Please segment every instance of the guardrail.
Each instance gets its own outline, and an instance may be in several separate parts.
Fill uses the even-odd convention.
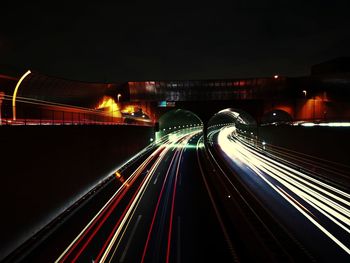
[[[155,124],[149,119],[130,116],[123,116],[123,113],[118,110],[113,111],[81,107],[38,100],[18,97],[17,99],[16,106],[11,105],[12,96],[6,95],[2,97],[2,105],[0,102],[0,125],[127,125],[148,126],[152,126]],[[16,117],[14,117],[13,113],[14,109],[17,112]]]

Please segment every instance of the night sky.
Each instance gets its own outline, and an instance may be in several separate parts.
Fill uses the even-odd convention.
[[[50,1],[39,3],[28,1],[24,5],[18,1],[2,2],[0,10],[0,69],[9,69],[18,70],[30,68],[46,74],[72,79],[103,82],[131,80],[180,79],[200,79],[269,76],[276,74],[295,76],[309,74],[310,65],[340,56],[350,56],[350,16],[347,1],[298,0],[274,1],[234,1],[225,5],[215,1],[208,5],[201,2],[191,5],[172,1],[161,4],[138,3],[130,1],[126,3],[112,2],[91,4],[72,1],[66,4],[61,1],[55,4]]]

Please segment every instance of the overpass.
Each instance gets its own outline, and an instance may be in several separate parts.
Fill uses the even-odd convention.
[[[246,111],[254,117],[259,123],[264,122],[285,121],[286,115],[291,120],[299,121],[304,120],[334,120],[349,119],[350,109],[346,99],[350,97],[350,90],[347,88],[350,84],[350,77],[339,78],[310,76],[310,77],[291,78],[278,76],[269,78],[261,78],[230,80],[173,81],[162,81],[130,82],[127,84],[130,95],[129,94],[130,101],[141,102],[145,101],[159,103],[157,107],[154,107],[155,115],[158,119],[164,111],[171,109],[171,105],[177,108],[183,108],[194,112],[204,120],[207,120],[217,112],[226,108],[238,108]],[[165,107],[167,101],[170,106],[164,109],[160,107],[161,101]],[[285,113],[280,115],[273,114],[277,111],[283,113]],[[282,119],[278,119],[281,115]]]
[[[350,79],[349,74],[327,75],[315,75],[293,78],[281,76],[274,76],[266,78],[211,80],[147,81],[132,81],[120,83],[90,83],[73,81],[47,76],[37,73],[31,73],[21,82],[18,90],[16,111],[20,118],[27,119],[62,120],[67,123],[74,122],[80,123],[82,119],[102,123],[116,123],[125,122],[125,117],[130,120],[137,117],[149,119],[149,123],[157,124],[163,114],[173,109],[183,109],[195,113],[205,124],[215,113],[227,108],[233,108],[245,111],[252,116],[259,123],[266,123],[296,121],[319,121],[348,120],[350,116],[350,106],[349,102],[350,94]],[[2,113],[3,119],[13,119],[13,108],[11,102],[18,79],[1,77],[0,79],[4,84],[0,86],[7,97],[2,104]],[[36,103],[39,101],[46,105]]]

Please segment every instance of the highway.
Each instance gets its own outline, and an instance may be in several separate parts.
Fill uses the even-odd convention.
[[[289,236],[293,237],[312,260],[327,262],[348,262],[350,258],[350,194],[333,185],[303,171],[290,166],[265,154],[262,149],[258,149],[249,141],[239,137],[234,126],[230,126],[214,131],[209,135],[211,144],[215,151],[224,161],[228,165],[231,172],[225,179],[227,184],[233,184],[233,176],[237,176],[239,183],[251,193],[260,203],[264,210],[273,215],[274,220],[287,230]]]
[[[120,169],[116,171],[101,185],[73,206],[56,223],[46,227],[40,236],[35,237],[5,259],[5,262],[185,262],[302,262],[308,261],[332,262],[348,262],[350,257],[349,218],[349,194],[319,179],[294,168],[265,154],[262,149],[254,147],[250,142],[238,136],[234,126],[221,126],[209,132],[207,147],[205,147],[204,135],[200,127],[174,132],[150,146]]]
[[[232,255],[224,236],[206,189],[197,163],[196,146],[202,132],[198,128],[190,131],[171,134],[168,140],[164,140],[148,151],[136,162],[132,164],[123,171],[117,171],[105,186],[71,212],[67,219],[57,225],[46,235],[32,246],[21,250],[11,255],[4,261],[49,262],[192,262],[209,260],[213,262],[232,262]]]

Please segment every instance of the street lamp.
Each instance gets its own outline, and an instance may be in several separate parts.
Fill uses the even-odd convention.
[[[302,91],[305,97],[307,96],[307,92],[308,91],[304,90]]]
[[[117,98],[118,104],[120,101],[120,97],[123,95],[119,94],[118,93]]]
[[[29,69],[19,80],[17,83],[16,87],[15,87],[12,99],[13,115],[13,120],[16,121],[16,98],[18,90],[21,84],[26,77],[30,74],[31,74],[31,72]]]

